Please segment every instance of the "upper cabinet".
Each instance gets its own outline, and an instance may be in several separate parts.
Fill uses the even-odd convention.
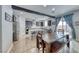
[[[40,26],[39,22],[36,22],[36,26]]]
[[[37,21],[36,24],[36,26],[40,26],[43,27],[44,25],[44,21]]]
[[[52,25],[52,21],[50,20],[48,20],[48,26],[51,26]]]
[[[44,20],[36,21],[36,26],[43,27],[48,27],[55,26],[56,25],[56,21],[54,19],[50,19],[48,20]]]
[[[44,22],[43,21],[39,23],[41,23],[41,26],[44,26]]]
[[[30,28],[32,25],[33,24],[32,21],[26,21],[25,24],[25,26]]]

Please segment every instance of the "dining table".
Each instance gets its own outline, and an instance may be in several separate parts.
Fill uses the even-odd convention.
[[[58,52],[61,48],[62,46],[63,48],[64,44],[63,42],[60,42],[56,39],[55,34],[55,33],[50,32],[48,33],[43,34],[43,36],[42,36],[45,43],[46,48],[45,49],[47,53]]]

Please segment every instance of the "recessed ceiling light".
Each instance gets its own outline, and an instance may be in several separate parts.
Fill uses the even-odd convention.
[[[56,9],[54,8],[52,8],[52,12],[55,12]]]
[[[43,5],[43,7],[47,7],[47,5]]]
[[[57,9],[53,8],[52,7],[52,11],[55,11]]]

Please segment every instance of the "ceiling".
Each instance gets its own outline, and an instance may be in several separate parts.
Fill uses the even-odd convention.
[[[53,16],[56,16],[64,14],[68,12],[74,11],[79,9],[79,5],[48,5],[45,7],[42,5],[15,5],[26,9],[27,9],[39,12]],[[52,8],[55,8],[55,11],[53,12],[52,13]]]
[[[34,20],[32,21],[37,20],[35,21],[44,20],[50,20],[50,19],[54,20],[55,19],[47,16],[38,15],[33,13],[32,14],[30,13],[18,10],[13,10],[15,16],[16,14],[16,17],[21,17],[26,19],[27,20]],[[30,16],[29,17],[29,15],[30,15]]]

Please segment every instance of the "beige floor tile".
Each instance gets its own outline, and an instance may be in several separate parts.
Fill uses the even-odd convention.
[[[25,39],[19,39],[19,40],[14,42],[13,44],[14,44],[12,49],[11,52],[12,53],[31,53],[31,49],[36,48],[36,39],[29,40],[31,39],[27,38]]]

